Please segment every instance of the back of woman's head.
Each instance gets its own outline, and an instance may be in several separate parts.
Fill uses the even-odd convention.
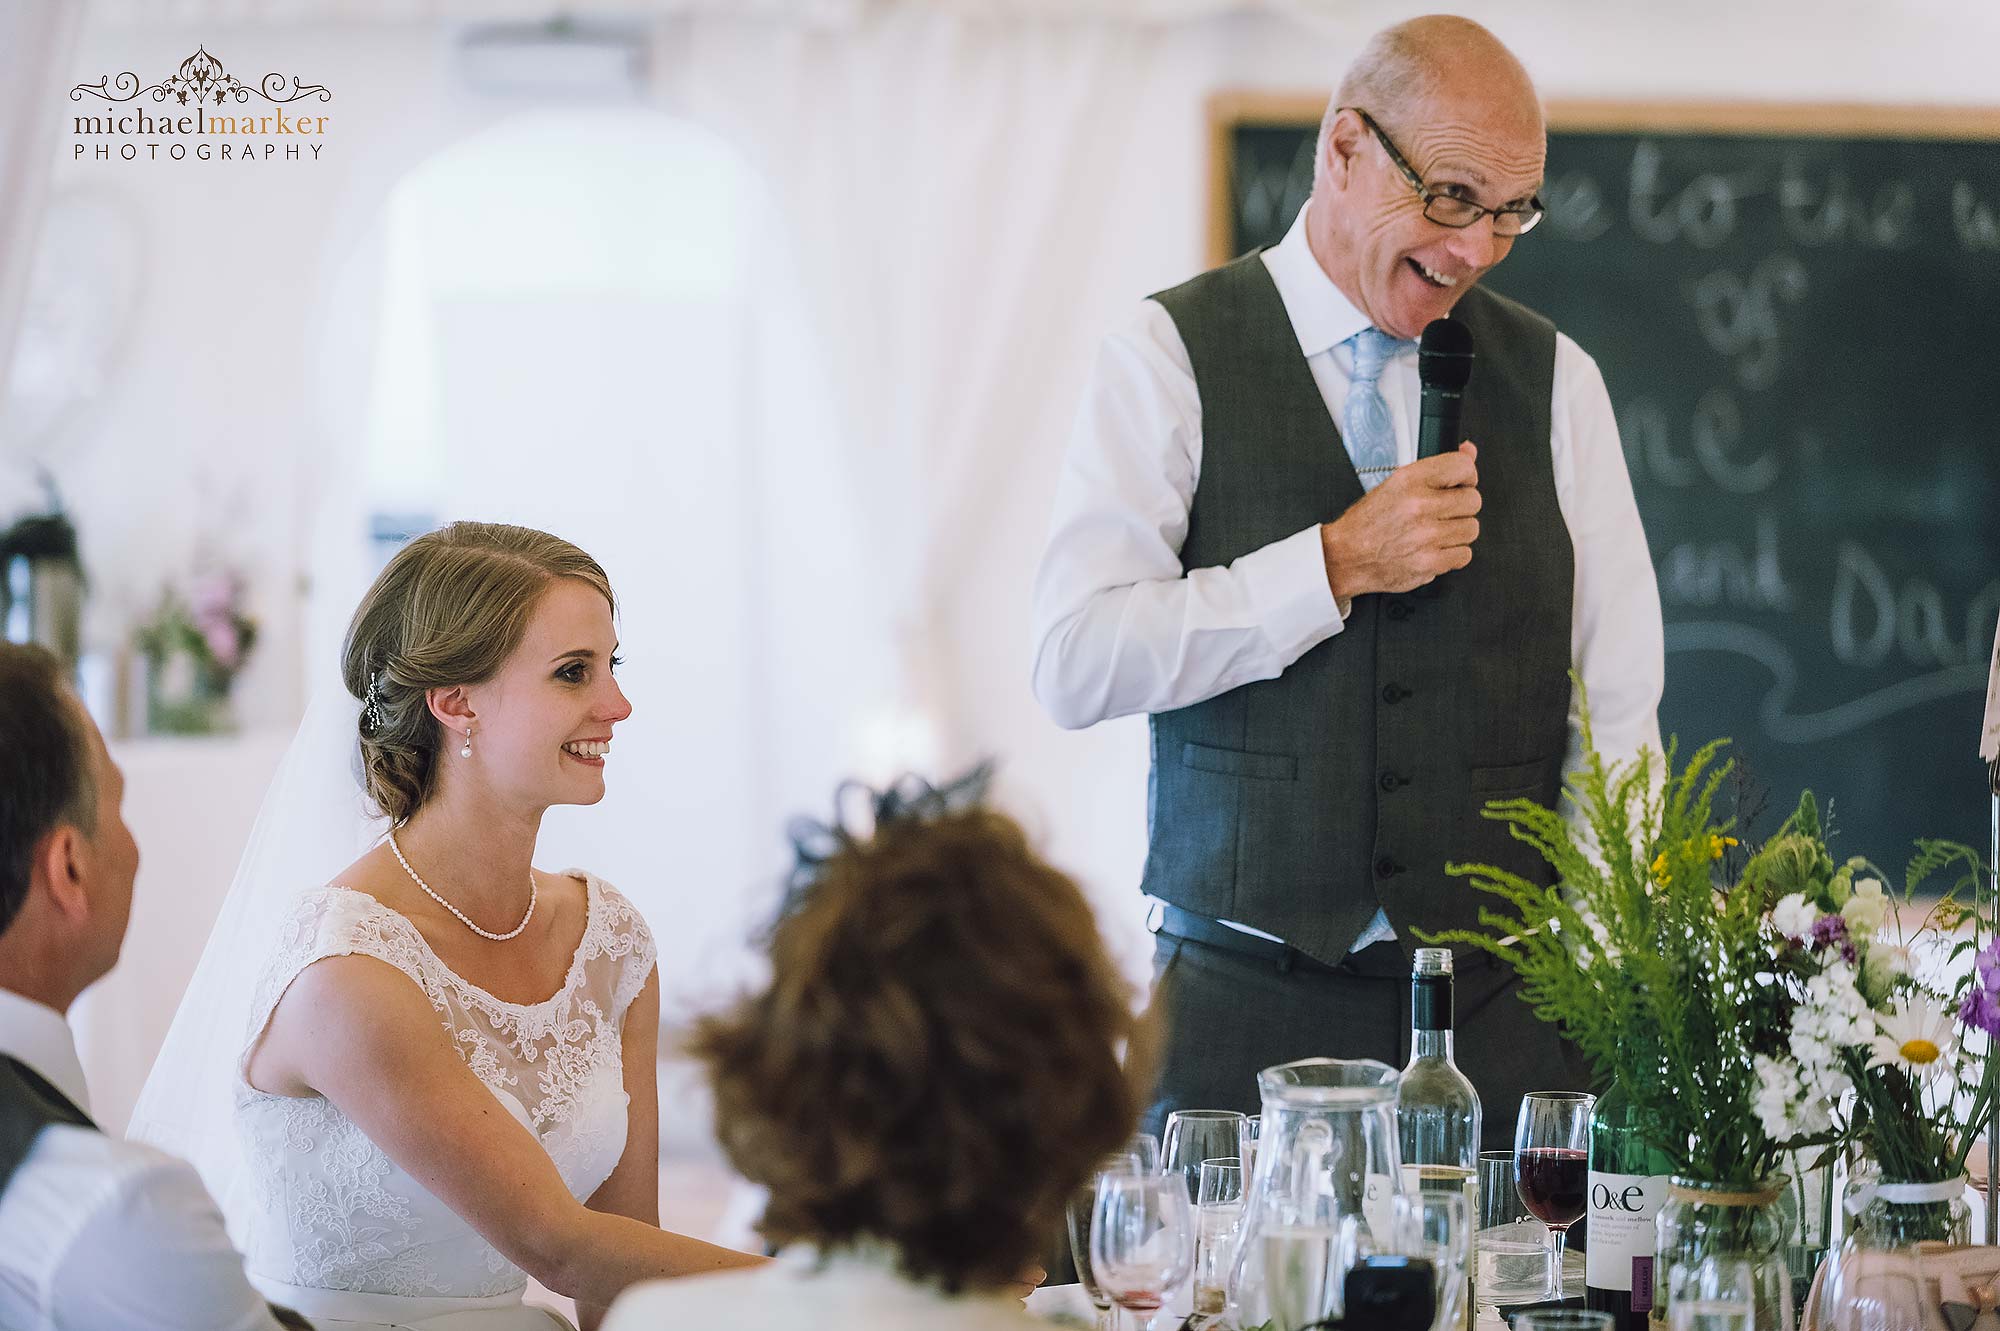
[[[459,522],[413,539],[391,559],[354,613],[343,652],[343,680],[350,694],[364,702],[359,738],[363,780],[371,800],[397,826],[407,821],[434,791],[441,731],[425,700],[429,689],[481,683],[491,678],[520,643],[539,602],[554,580],[573,577],[591,586],[616,606],[607,575],[594,559],[573,544],[535,529],[502,524]]]
[[[867,839],[838,833],[771,932],[769,986],[728,1013],[699,1023],[691,1043],[713,1080],[718,1135],[735,1168],[771,1192],[761,1230],[770,1241],[837,1247],[868,1238],[895,1246],[907,1274],[952,1288],[1005,1284],[1042,1250],[1070,1193],[1131,1132],[1139,1105],[1119,1055],[1133,1024],[1124,984],[1103,951],[1090,908],[1072,881],[1036,856],[1016,822],[986,808],[944,808],[941,802],[880,821]]]

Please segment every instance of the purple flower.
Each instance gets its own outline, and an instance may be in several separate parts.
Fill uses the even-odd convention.
[[[240,642],[234,626],[227,621],[209,621],[201,626],[200,631],[217,663],[224,671],[233,673],[240,663]]]
[[[1960,1021],[1993,1037],[2000,1037],[2000,937],[1975,954],[1976,981],[1969,989],[1958,1011]]]
[[[1810,944],[1813,950],[1820,951],[1836,944],[1844,960],[1851,964],[1857,961],[1857,951],[1849,936],[1846,920],[1836,912],[1820,916],[1812,926]]]
[[[226,618],[233,612],[240,589],[232,575],[218,572],[205,575],[195,580],[189,591],[189,603],[192,614],[198,618]]]
[[[1980,985],[1990,994],[2000,997],[2000,937],[1975,954],[1975,965]]]
[[[1959,1020],[1966,1025],[1983,1032],[1992,1037],[2000,1037],[2000,998],[1982,984],[1970,988],[1958,1011]]]

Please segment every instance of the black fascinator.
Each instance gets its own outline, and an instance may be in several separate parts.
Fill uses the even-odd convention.
[[[982,805],[995,769],[989,759],[939,786],[915,774],[906,774],[880,791],[856,780],[845,781],[835,790],[833,816],[825,824],[804,815],[792,820],[786,830],[795,852],[778,918],[789,916],[810,892],[827,860],[876,838],[899,823],[921,822]]]

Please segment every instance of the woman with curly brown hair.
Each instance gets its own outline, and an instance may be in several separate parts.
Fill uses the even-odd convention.
[[[607,1316],[604,1331],[726,1326],[738,1331],[812,1327],[816,1331],[1005,1331],[1036,1326],[1009,1288],[1060,1223],[1066,1198],[1133,1129],[1139,1100],[1119,1056],[1134,1028],[1126,988],[1102,949],[1092,912],[1073,882],[1036,855],[1013,820],[976,805],[977,776],[947,792],[891,793],[878,799],[872,835],[827,829],[771,934],[769,986],[697,1028],[691,1043],[714,1085],[717,1134],[734,1167],[770,1192],[760,1231],[782,1250],[779,1261],[761,1270],[649,1284],[626,1293]]]

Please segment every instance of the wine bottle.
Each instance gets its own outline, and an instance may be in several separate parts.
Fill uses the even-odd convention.
[[[1655,1217],[1666,1196],[1672,1166],[1665,1154],[1645,1140],[1640,1129],[1639,1107],[1621,1082],[1615,1082],[1596,1102],[1591,1119],[1588,1176],[1588,1241],[1586,1255],[1586,1307],[1612,1314],[1615,1331],[1646,1331],[1655,1299],[1657,1273],[1655,1269]]]
[[[1478,1223],[1477,1168],[1481,1128],[1481,1105],[1473,1084],[1455,1065],[1453,1053],[1453,957],[1447,948],[1418,948],[1415,953],[1412,981],[1411,1058],[1400,1079],[1398,1097],[1398,1133],[1405,1186],[1426,1192],[1456,1192],[1464,1197],[1468,1230]],[[1464,1324],[1469,1328],[1475,1315],[1470,1281],[1477,1261],[1468,1253]]]

